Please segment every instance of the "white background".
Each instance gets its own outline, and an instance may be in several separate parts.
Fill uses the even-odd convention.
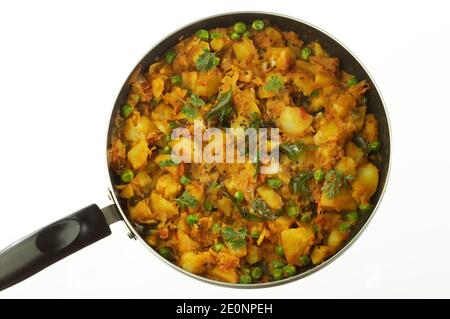
[[[185,1],[159,1],[3,1],[0,5],[0,218],[0,248],[34,230],[90,203],[107,204],[107,174],[105,160],[105,141],[110,112],[118,91],[132,68],[151,46],[172,31],[194,20],[217,13],[242,10],[258,10],[288,14],[315,24],[338,38],[354,52],[370,71],[385,98],[392,125],[392,169],[387,191],[375,218],[356,243],[333,264],[305,279],[278,287],[260,290],[238,290],[208,285],[181,274],[161,262],[137,241],[129,240],[123,223],[114,224],[112,236],[61,261],[22,283],[0,293],[0,298],[21,297],[95,297],[192,298],[196,297],[241,298],[390,297],[450,297],[450,251],[449,247],[450,215],[448,200],[450,196],[449,144],[450,34],[449,6],[446,1],[369,1],[232,1]]]

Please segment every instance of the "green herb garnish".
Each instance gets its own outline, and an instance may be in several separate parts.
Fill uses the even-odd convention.
[[[221,126],[223,126],[227,123],[231,116],[233,112],[233,106],[232,91],[230,90],[224,93],[223,93],[218,97],[218,101],[214,107],[207,113],[206,118],[209,120],[218,119]]]
[[[175,199],[175,201],[180,207],[181,208],[189,207],[190,208],[196,208],[198,203],[198,201],[191,195],[186,191],[184,191],[182,195],[179,197]]]
[[[267,83],[264,88],[268,91],[274,92],[278,94],[280,90],[284,87],[284,83],[282,79],[279,76],[273,75],[267,80]]]
[[[179,164],[175,162],[171,159],[166,160],[161,161],[158,163],[159,167],[160,167],[175,166]]]
[[[294,194],[299,194],[303,197],[309,197],[310,195],[310,191],[308,183],[311,178],[313,177],[313,172],[303,171],[291,178],[290,182],[290,186],[291,190]]]
[[[207,71],[211,69],[215,66],[214,59],[215,61],[215,54],[210,52],[208,49],[204,49],[203,52],[198,58],[196,62],[196,70],[199,71]]]
[[[222,229],[222,236],[224,241],[230,244],[233,249],[237,249],[241,248],[246,245],[246,241],[245,238],[247,233],[246,229],[242,227],[235,231],[232,227],[228,226]]]
[[[325,176],[325,182],[323,188],[322,186],[322,191],[325,192],[328,198],[334,198],[340,193],[342,189],[347,189],[350,187],[349,183],[355,178],[351,175],[345,176],[343,172],[335,169],[330,169]]]
[[[311,145],[305,145],[301,140],[300,142],[292,143],[284,143],[280,145],[280,149],[284,152],[285,152],[289,159],[292,160],[297,160],[303,152],[312,150],[316,148],[317,148],[317,146]]]
[[[270,220],[275,220],[277,217],[262,199],[258,198],[256,198],[249,203],[254,211],[254,214],[262,218]]]

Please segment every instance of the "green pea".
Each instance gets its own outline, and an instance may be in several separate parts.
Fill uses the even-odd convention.
[[[252,28],[257,31],[259,31],[263,29],[264,29],[264,22],[261,20],[254,20],[252,24]]]
[[[263,271],[261,267],[254,267],[250,270],[250,274],[252,278],[256,280],[262,277],[263,273]]]
[[[381,147],[381,143],[380,141],[376,141],[369,144],[369,151],[378,151]]]
[[[370,211],[372,209],[372,205],[369,203],[365,203],[367,204],[361,204],[359,205],[359,209],[362,213],[366,213]]]
[[[351,226],[351,224],[347,222],[344,222],[339,225],[339,230],[342,232],[346,232],[350,230]]]
[[[207,200],[208,201],[205,201],[203,206],[204,206],[205,211],[212,211],[213,209],[213,203],[211,201]]]
[[[277,245],[275,248],[275,250],[276,254],[280,256],[281,257],[283,257],[285,253],[284,254],[284,250],[282,246],[281,245]]]
[[[240,267],[240,272],[243,274],[250,274],[250,269],[245,267],[241,268]]]
[[[165,145],[162,150],[162,153],[165,154],[170,154],[172,150],[172,149],[169,145]]]
[[[359,219],[359,213],[355,211],[354,212],[350,212],[346,214],[346,220],[351,223],[353,224],[357,222]]]
[[[239,279],[239,283],[244,284],[250,284],[252,283],[252,279],[250,275],[246,274],[242,274],[244,275],[241,275]]]
[[[358,79],[354,76],[350,78],[347,83],[348,86],[351,87],[359,83]]]
[[[184,176],[183,175],[180,179],[180,183],[183,185],[185,185],[189,183],[190,181],[190,179],[188,177]]]
[[[222,38],[222,34],[218,32],[213,32],[210,34],[210,38],[213,39],[220,39]]]
[[[272,273],[272,277],[274,281],[280,280],[283,279],[283,269],[275,269]]]
[[[215,57],[213,61],[214,66],[218,66],[220,64],[220,60],[221,61],[219,57]]]
[[[176,86],[181,86],[182,82],[182,78],[181,75],[177,75],[179,74],[171,76],[171,83]]]
[[[302,222],[307,223],[310,221],[312,214],[312,212],[306,212],[302,214],[301,219]]]
[[[220,232],[221,228],[220,224],[216,223],[212,225],[212,231],[216,233]]]
[[[312,54],[312,50],[310,48],[306,47],[302,48],[302,49],[300,53],[300,58],[303,60],[308,60],[310,55]]]
[[[292,205],[287,208],[287,215],[291,217],[297,217],[299,215],[300,211],[300,207],[296,205]]]
[[[140,97],[140,95],[138,94],[133,94],[129,97],[137,103],[139,101]]]
[[[193,214],[189,214],[186,219],[187,223],[190,223],[188,224],[192,225],[197,223],[199,218],[198,217],[197,215]]]
[[[127,118],[133,111],[134,109],[131,105],[127,104],[124,104],[121,109],[121,114],[123,118]]]
[[[248,38],[252,35],[251,34],[248,30],[246,31],[241,35],[244,37]]]
[[[236,201],[241,202],[244,200],[244,195],[241,191],[237,191],[234,195],[234,196],[236,200]]]
[[[171,50],[170,50],[166,53],[165,58],[165,60],[167,64],[172,64],[176,57],[176,55],[175,51]]]
[[[282,185],[282,183],[280,179],[267,179],[266,181],[267,185],[273,189],[277,189],[281,187]]]
[[[316,169],[314,172],[314,177],[315,181],[319,182],[323,181],[324,177],[324,173],[322,169]]]
[[[251,237],[256,239],[259,238],[260,234],[260,232],[256,230],[252,230],[250,233],[250,235]]]
[[[303,255],[299,257],[299,262],[302,266],[306,266],[310,264],[311,260],[310,260],[309,256],[305,255]]]
[[[221,243],[215,243],[212,247],[212,248],[215,252],[219,252],[223,249],[224,245]]]
[[[163,142],[167,144],[167,143],[171,141],[171,137],[169,133],[168,135],[165,135],[163,139]]]
[[[170,248],[166,247],[162,247],[158,249],[158,253],[163,257],[167,259],[171,259],[172,257],[172,250]]]
[[[241,37],[242,36],[238,33],[234,32],[233,31],[230,35],[231,40],[234,40],[235,41],[240,39]]]
[[[120,174],[120,178],[122,182],[127,183],[131,182],[133,180],[134,176],[134,174],[132,170],[130,169],[124,169]]]
[[[296,267],[292,265],[285,265],[287,266],[283,267],[283,274],[287,277],[291,277],[295,275],[296,273]]]
[[[247,26],[242,22],[238,22],[234,24],[233,28],[234,32],[239,33],[237,34],[241,34],[243,33],[247,30]]]
[[[201,40],[207,41],[209,38],[209,33],[208,31],[204,29],[202,29],[198,30],[195,34],[195,36]]]
[[[274,269],[278,269],[284,267],[285,265],[285,263],[283,261],[275,259],[275,260],[272,261],[272,266]]]

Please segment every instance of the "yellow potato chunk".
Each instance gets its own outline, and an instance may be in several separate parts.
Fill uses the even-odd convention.
[[[210,43],[211,49],[214,51],[220,51],[224,46],[224,40],[222,39],[212,39]]]
[[[132,118],[131,118],[126,121],[126,125],[124,130],[124,134],[127,140],[135,142],[143,140],[146,140],[148,133],[152,130],[156,130],[155,126],[147,116],[140,116],[139,120],[137,121],[136,125]]]
[[[156,213],[164,214],[169,218],[179,213],[178,208],[172,201],[167,200],[159,194],[152,192],[150,196],[150,203],[152,211]]]
[[[345,148],[345,153],[347,157],[351,157],[355,162],[358,165],[362,164],[364,162],[365,158],[364,152],[352,142],[348,142]]]
[[[180,255],[182,255],[188,252],[196,251],[196,250],[200,249],[201,245],[197,241],[193,240],[190,236],[183,231],[179,229],[177,230],[178,242],[178,250]]]
[[[190,251],[185,253],[181,255],[180,266],[184,269],[192,273],[197,274],[204,274],[206,271],[206,266],[214,260],[209,252],[194,252]]]
[[[371,143],[377,140],[378,132],[378,123],[374,115],[372,114],[367,114],[365,118],[365,122],[363,130],[363,135],[366,140]]]
[[[344,232],[339,231],[341,230],[335,229],[333,230],[332,230],[327,240],[327,245],[335,249],[339,249],[342,245],[347,236],[347,234],[348,233]]]
[[[288,70],[290,66],[295,60],[295,55],[291,49],[287,47],[276,47],[274,48],[270,48],[268,49],[266,54],[267,58],[268,59],[271,66],[273,66],[275,70],[280,71],[284,71]]]
[[[146,141],[141,141],[131,148],[129,152],[127,153],[127,157],[134,169],[138,169],[139,168],[145,163],[150,152]]]
[[[311,260],[314,265],[316,265],[320,263],[327,258],[333,254],[335,250],[331,247],[323,245],[319,246],[315,246],[311,254]]]
[[[275,191],[267,186],[262,186],[257,189],[257,192],[265,203],[272,209],[275,210],[280,209],[283,205],[283,201],[280,195]]]
[[[129,212],[130,212],[130,216],[133,220],[137,220],[141,222],[145,222],[153,217],[152,213],[150,208],[145,201],[141,201],[134,207],[130,207]]]
[[[351,211],[356,210],[356,203],[350,191],[350,190],[341,189],[339,193],[333,198],[329,198],[325,191],[321,194],[320,202],[321,206],[325,209],[333,209],[339,211]]]
[[[152,80],[152,90],[153,96],[157,99],[159,99],[161,97],[162,93],[164,90],[164,78],[160,76]]]
[[[352,183],[353,192],[352,193],[353,198],[360,203],[367,203],[370,199],[372,195],[376,192],[378,184],[379,179],[378,168],[371,163],[367,163],[358,168],[356,176]]]
[[[218,210],[222,212],[226,216],[230,216],[232,212],[233,208],[233,204],[230,199],[226,197],[222,197],[222,198],[218,200],[217,204],[218,206]]]
[[[343,157],[336,163],[335,168],[335,169],[340,171],[344,173],[346,176],[350,175],[354,177],[355,177],[356,173],[356,162],[350,157]]]
[[[245,37],[241,40],[243,41],[237,42],[232,44],[232,49],[238,61],[243,62],[249,62],[254,58],[257,56],[257,51],[253,43],[253,41]]]
[[[163,197],[169,200],[175,198],[179,193],[181,189],[181,185],[178,182],[174,177],[174,176],[170,174],[166,174],[166,175],[161,176],[158,180],[156,184],[156,191],[161,194],[163,195]]]
[[[299,265],[299,257],[303,255],[307,247],[313,243],[315,237],[313,231],[311,227],[299,227],[299,228],[283,230],[280,234],[282,247],[283,247],[286,259],[289,264]]]
[[[313,117],[309,114],[301,107],[285,107],[281,112],[279,120],[278,119],[280,130],[283,132],[293,135],[301,135],[308,128],[309,128],[313,121]]]
[[[314,136],[314,144],[318,145],[326,143],[330,141],[332,141],[337,140],[339,132],[339,131],[338,127],[334,121],[327,121],[320,125],[320,126]]]
[[[261,248],[256,245],[251,244],[249,245],[248,245],[246,258],[247,262],[251,265],[256,263],[260,261],[262,258],[262,252]]]
[[[224,270],[219,267],[220,266],[215,266],[207,271],[207,276],[213,279],[231,283],[237,283],[238,281],[238,275],[235,269],[228,269]]]

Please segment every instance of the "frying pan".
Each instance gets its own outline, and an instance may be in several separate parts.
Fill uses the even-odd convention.
[[[367,79],[371,88],[368,92],[368,111],[374,114],[379,122],[379,138],[382,144],[380,160],[374,164],[379,168],[379,183],[377,191],[372,198],[374,209],[369,213],[364,215],[357,224],[345,246],[336,254],[318,266],[311,266],[295,276],[274,282],[251,284],[231,284],[212,280],[188,272],[163,258],[152,249],[141,236],[138,225],[134,224],[128,215],[126,207],[121,201],[113,186],[118,177],[109,169],[110,187],[110,197],[112,204],[101,209],[97,205],[93,204],[44,227],[14,243],[0,252],[0,291],[23,280],[71,254],[111,234],[109,225],[118,221],[124,221],[129,230],[129,237],[139,240],[153,253],[157,255],[160,259],[183,273],[206,282],[231,287],[251,288],[260,287],[266,287],[285,283],[302,278],[328,265],[342,254],[355,240],[367,225],[379,205],[387,183],[390,163],[390,129],[388,117],[382,98],[374,82],[366,70],[354,55],[340,43],[328,34],[305,22],[289,17],[276,14],[259,12],[238,12],[217,15],[200,20],[183,27],[165,38],[150,50],[142,59],[135,68],[145,70],[154,62],[156,58],[161,57],[183,37],[189,36],[199,29],[209,29],[217,27],[227,27],[238,21],[242,21],[249,24],[256,19],[268,19],[274,25],[284,30],[290,30],[298,33],[304,42],[319,41],[331,56],[339,57],[341,68],[361,79]],[[128,77],[119,93],[111,114],[106,146],[108,148],[114,125],[114,117],[121,106],[125,104],[130,87],[129,82],[134,70]]]

